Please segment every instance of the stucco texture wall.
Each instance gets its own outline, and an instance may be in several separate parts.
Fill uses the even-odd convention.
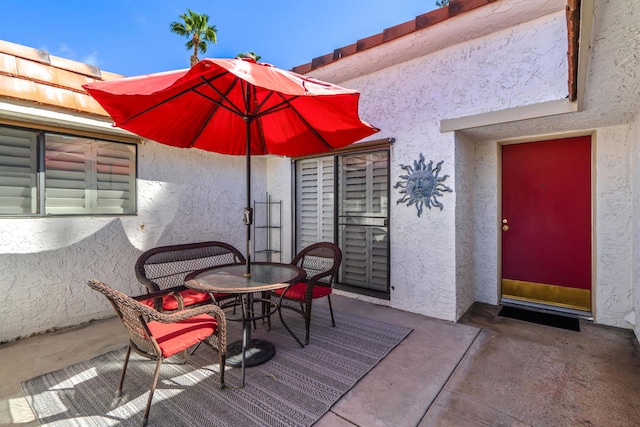
[[[489,187],[474,188],[472,175],[485,172],[473,171],[472,163],[474,149],[464,142],[458,144],[460,160],[456,161],[456,141],[453,133],[440,133],[439,120],[562,98],[566,97],[566,27],[564,13],[556,13],[458,45],[344,82],[338,83],[361,91],[360,115],[382,130],[375,138],[396,138],[391,153],[391,185],[395,184],[405,172],[399,165],[412,165],[422,153],[428,161],[443,162],[441,175],[450,175],[444,183],[455,190],[438,198],[445,207],[428,209],[418,218],[415,206],[391,203],[391,305],[401,309],[449,320],[457,320],[477,294],[472,285],[473,277],[477,277],[475,262],[487,264],[488,259],[473,260],[473,235],[476,231],[465,209],[472,202],[484,204],[481,209],[491,209],[484,200],[477,201],[478,192],[489,191]],[[367,61],[374,62],[385,56],[385,51],[394,49],[394,43],[389,43],[368,56],[358,57],[359,67],[366,68]],[[327,74],[340,75],[342,70],[354,65],[348,57],[328,66]],[[398,200],[402,195],[393,188],[389,199]],[[456,230],[458,218],[462,221],[462,229]],[[479,296],[495,302],[496,296]],[[480,230],[482,236],[491,232]],[[483,272],[483,280],[490,276]],[[492,280],[495,288],[495,274]]]
[[[245,229],[242,223],[242,209],[245,204],[245,157],[226,156],[195,150],[185,150],[148,142],[138,147],[138,215],[111,217],[63,217],[55,218],[3,219],[3,231],[0,235],[0,291],[4,297],[3,309],[0,313],[0,342],[112,315],[113,311],[104,297],[85,286],[88,279],[96,278],[115,288],[132,295],[144,293],[144,289],[137,283],[133,270],[135,261],[141,252],[155,246],[210,240],[222,240],[235,246],[244,253]],[[265,158],[254,158],[252,162],[252,186],[255,195],[264,195],[267,183]]]
[[[635,334],[640,342],[640,116],[637,116],[632,126],[631,135],[633,143],[633,158],[632,162],[633,178],[633,264],[632,287],[633,302],[634,312],[629,315],[631,322],[630,326],[634,327]]]
[[[595,260],[596,265],[595,310],[595,318],[597,322],[620,327],[630,327],[623,319],[633,308],[632,289],[631,282],[633,265],[632,258],[632,223],[633,205],[632,170],[632,149],[633,143],[632,128],[628,126],[616,126],[597,130],[595,141],[596,152],[595,206],[596,249]]]
[[[281,244],[279,258],[284,262],[288,262],[294,257],[292,241],[293,208],[292,179],[292,163],[290,158],[274,156],[269,156],[267,161],[268,163],[267,174],[268,190],[272,200],[282,202],[281,209],[282,213],[281,218],[281,227],[279,231],[281,234]],[[274,232],[274,240],[277,233]],[[278,260],[277,256],[274,260]],[[263,200],[264,198],[257,200]]]
[[[455,169],[456,181],[456,226],[455,230],[456,252],[456,320],[462,317],[475,300],[475,257],[476,253],[475,242],[474,213],[475,175],[475,145],[473,141],[458,133],[455,143],[455,155],[456,165]]]
[[[499,299],[498,280],[499,276],[498,247],[498,208],[499,203],[498,199],[499,177],[498,166],[499,156],[498,151],[499,145],[496,141],[476,142],[475,148],[474,226],[476,255],[475,262],[475,301],[496,305]]]

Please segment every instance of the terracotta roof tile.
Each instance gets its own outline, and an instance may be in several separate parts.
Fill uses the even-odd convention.
[[[15,56],[3,53],[0,53],[0,73],[4,73],[14,75],[18,74],[17,73],[16,57]]]
[[[18,57],[16,58],[17,76],[20,78],[46,82],[55,82],[56,72],[57,70],[53,67],[22,58]]]
[[[413,32],[416,30],[416,20],[412,20],[386,29],[383,32],[383,40],[386,42],[404,36]]]
[[[50,55],[44,51],[0,40],[0,97],[15,99],[35,103],[41,105],[108,117],[110,117],[95,100],[87,94],[82,87],[83,84],[101,80],[109,80],[123,76],[118,74],[101,71],[98,67]]]
[[[357,43],[355,43],[341,48],[335,49],[334,52],[333,59],[336,60],[341,58],[344,56],[350,55],[357,52]]]
[[[104,116],[108,115],[102,107],[91,97],[87,95],[75,92],[71,92],[75,102],[75,106],[77,110],[98,115]]]
[[[42,104],[48,105],[52,105],[73,110],[77,110],[76,102],[73,96],[73,92],[68,90],[35,82],[35,85],[37,97],[35,101]]]
[[[37,49],[24,46],[6,41],[0,40],[0,52],[15,56],[20,58],[29,59],[33,61],[42,63],[49,64],[50,62],[49,56],[47,52]]]
[[[37,98],[37,92],[34,81],[19,79],[9,76],[0,74],[0,97],[5,97],[17,99],[24,99],[29,100]]]
[[[368,49],[373,47],[378,46],[384,43],[384,38],[383,33],[379,33],[357,41],[356,46],[357,44],[357,50],[360,51]]]
[[[54,67],[65,70],[92,77],[101,81],[102,77],[101,72],[99,68],[95,66],[67,59],[54,56],[51,56],[51,65]]]
[[[416,24],[416,30],[420,30],[444,21],[449,18],[449,7],[442,7],[433,11],[417,16],[415,20]]]

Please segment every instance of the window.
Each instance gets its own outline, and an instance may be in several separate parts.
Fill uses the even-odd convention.
[[[388,166],[388,152],[383,152],[348,155],[339,157],[339,207],[338,226],[339,245],[343,251],[343,261],[341,267],[341,275],[343,283],[384,293],[388,292],[388,189],[389,185]]]
[[[136,145],[43,131],[0,127],[0,215],[83,215],[106,214],[135,214]]]
[[[351,291],[384,298],[389,298],[389,246],[388,231],[389,155],[388,150],[300,159],[296,161],[296,251],[316,242],[323,241],[336,242],[344,253],[338,279],[340,286]]]

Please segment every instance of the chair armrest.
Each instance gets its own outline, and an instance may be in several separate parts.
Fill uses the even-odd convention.
[[[327,283],[320,280],[324,278],[332,276],[337,273],[334,271],[327,271],[302,280],[310,286],[318,286],[331,287],[333,282],[333,277],[329,283]]]
[[[153,313],[146,314],[154,320],[164,323],[173,323],[188,319],[202,314],[208,314],[216,318],[219,324],[223,323],[226,327],[226,317],[221,308],[214,304],[210,304],[201,306],[168,313],[159,312],[144,306],[153,312]]]
[[[142,295],[130,299],[130,302],[125,300],[124,303],[131,306],[143,316],[149,319],[164,323],[173,323],[188,319],[203,314],[209,314],[215,318],[221,331],[226,333],[226,316],[220,307],[213,304],[209,304],[193,308],[181,310],[169,313],[160,312],[136,300],[141,299],[145,299],[160,295],[164,295],[171,292],[162,291],[155,293]]]
[[[176,294],[174,293],[176,292],[175,288],[169,288],[171,289],[167,289],[140,295],[131,297],[133,299],[137,301],[156,298],[160,298],[166,295]]]
[[[138,301],[149,299],[153,299],[154,304],[154,308],[159,311],[163,311],[163,297],[168,295],[173,297],[177,301],[178,311],[184,309],[184,304],[183,299],[179,292],[187,288],[183,286],[179,286],[175,287],[148,293],[146,294],[137,296],[132,298]]]

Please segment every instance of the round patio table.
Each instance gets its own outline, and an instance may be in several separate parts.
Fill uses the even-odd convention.
[[[260,339],[251,338],[251,324],[256,320],[271,316],[278,308],[280,303],[264,297],[256,298],[252,294],[266,292],[287,287],[302,280],[307,276],[305,270],[295,265],[278,263],[256,262],[251,264],[251,275],[246,277],[246,266],[242,264],[236,264],[211,267],[193,272],[186,276],[185,283],[187,287],[201,292],[238,294],[242,297],[241,304],[241,319],[228,319],[242,321],[243,327],[243,339],[232,343],[227,346],[227,366],[242,367],[242,386],[245,382],[245,367],[257,366],[271,359],[275,354],[275,347],[271,342]],[[259,314],[254,312],[253,306],[255,302],[267,303],[268,310],[262,310]],[[301,346],[300,341],[285,323],[281,315],[282,324]]]

